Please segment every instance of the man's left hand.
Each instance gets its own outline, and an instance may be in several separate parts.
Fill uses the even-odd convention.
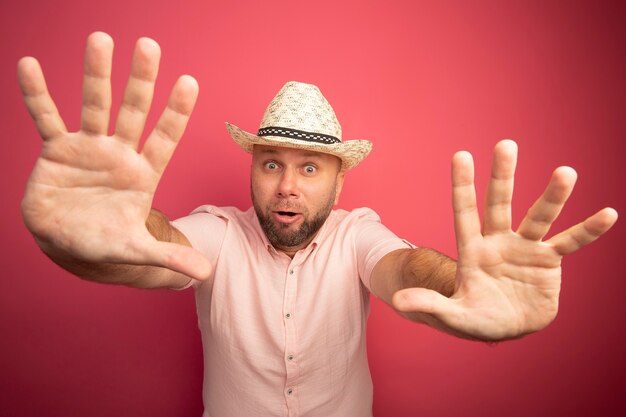
[[[574,252],[595,240],[611,228],[617,219],[617,212],[609,207],[601,210],[582,222],[544,241],[545,237],[573,189],[577,173],[570,167],[560,167],[555,170],[545,191],[530,209],[517,230],[512,230],[511,209],[514,175],[517,158],[517,146],[514,141],[504,140],[495,146],[491,178],[488,186],[482,231],[476,201],[473,160],[470,154],[462,151],[454,155],[452,162],[453,207],[458,253],[458,262],[454,294],[448,298],[434,291],[422,288],[411,288],[398,291],[393,298],[393,305],[399,311],[425,314],[454,333],[482,340],[500,340],[520,337],[544,328],[553,321],[557,314],[561,279],[561,260],[564,255]]]

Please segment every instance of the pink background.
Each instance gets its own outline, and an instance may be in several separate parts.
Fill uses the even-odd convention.
[[[223,126],[227,120],[254,132],[269,101],[286,80],[317,83],[335,108],[343,126],[345,139],[368,138],[376,145],[369,159],[348,176],[340,207],[349,208],[372,206],[391,230],[419,245],[430,246],[456,257],[450,203],[449,160],[454,151],[466,148],[476,156],[478,193],[482,199],[493,145],[501,138],[515,138],[521,147],[513,214],[516,225],[543,188],[553,168],[566,163],[579,171],[578,186],[554,229],[559,230],[608,205],[626,214],[623,171],[626,130],[626,9],[623,2],[527,1],[523,2],[309,1],[55,1],[3,2],[0,8],[1,87],[0,124],[7,129],[1,139],[2,277],[0,295],[0,416],[199,416],[201,412],[201,352],[192,292],[148,291],[98,285],[77,280],[45,259],[20,221],[19,201],[41,143],[22,102],[15,75],[15,64],[22,55],[39,57],[56,102],[70,129],[78,126],[83,48],[86,36],[95,29],[109,32],[115,39],[114,102],[119,103],[135,38],[150,35],[162,45],[163,57],[150,126],[154,123],[178,74],[191,73],[202,87],[195,114],[158,190],[155,204],[174,219],[203,203],[249,207],[249,158],[232,143]],[[425,327],[405,322],[375,299],[369,325],[368,346],[375,387],[375,416],[532,416],[625,415],[625,263],[623,218],[603,240],[565,259],[561,311],[556,321],[544,332],[494,346],[454,339]]]

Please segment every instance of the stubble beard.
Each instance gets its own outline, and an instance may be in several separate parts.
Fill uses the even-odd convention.
[[[277,248],[290,248],[299,246],[313,237],[323,225],[330,214],[334,205],[336,184],[327,198],[323,206],[315,215],[312,219],[307,219],[308,211],[305,207],[302,214],[305,218],[296,231],[289,231],[290,224],[276,223],[272,217],[272,211],[277,209],[269,205],[263,210],[259,205],[255,197],[253,189],[251,192],[253,205],[260,224],[265,234],[272,245]],[[281,205],[280,210],[289,211],[289,205]]]

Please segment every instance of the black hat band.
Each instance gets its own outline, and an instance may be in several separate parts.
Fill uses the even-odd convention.
[[[265,136],[275,136],[291,138],[312,142],[328,144],[342,143],[339,139],[331,135],[322,134],[313,132],[308,132],[294,129],[279,127],[266,127],[258,130],[258,136],[262,137]]]

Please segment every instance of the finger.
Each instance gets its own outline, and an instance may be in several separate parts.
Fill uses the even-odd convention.
[[[435,291],[423,288],[408,288],[396,292],[392,299],[392,307],[399,312],[404,313],[410,318],[418,320],[455,335],[454,329],[460,327],[464,316],[462,308],[453,300]]]
[[[534,203],[522,221],[517,231],[520,235],[528,239],[540,241],[547,234],[552,224],[556,219],[560,213],[565,203],[571,194],[575,184],[577,176],[576,171],[569,167],[559,167],[553,173],[549,183],[541,197]]]
[[[147,234],[137,235],[129,242],[125,246],[125,250],[118,256],[114,256],[104,261],[115,263],[125,263],[131,265],[147,265],[166,268],[183,274],[198,280],[204,280],[208,279],[212,272],[213,268],[209,260],[198,251],[188,246],[182,244],[160,241],[156,240],[146,232]]]
[[[560,233],[545,242],[552,245],[559,254],[564,255],[574,252],[586,245],[594,241],[612,227],[617,220],[618,216],[617,212],[611,208],[605,208],[582,222]]]
[[[110,36],[102,32],[95,32],[88,37],[86,51],[83,85],[83,100],[81,116],[81,130],[90,133],[98,135],[106,135],[108,130],[111,102],[111,87],[110,80],[112,63],[113,41]]]
[[[514,182],[514,176],[517,158],[517,147],[516,143],[510,140],[503,140],[498,143],[494,150],[491,175],[487,190],[483,233],[488,234],[511,231],[511,203],[513,194]]]
[[[115,133],[116,138],[128,144],[136,149],[140,139],[152,101],[155,83],[157,75],[161,51],[159,45],[154,40],[147,38],[142,38],[137,41],[131,66],[130,76],[125,91],[123,101],[116,120]]]
[[[441,313],[442,309],[446,309],[441,304],[451,300],[435,291],[422,288],[408,288],[396,292],[392,298],[392,306],[397,310],[401,312],[417,312],[429,314],[434,314]]]
[[[197,280],[205,280],[209,278],[213,270],[213,266],[208,259],[196,250],[186,246],[174,243],[155,241],[145,246],[143,252],[146,257],[146,264],[164,267],[181,273]]]
[[[474,185],[474,167],[472,157],[470,153],[463,151],[459,151],[453,156],[452,163],[452,177],[453,199],[454,220],[457,245],[459,248],[467,243],[473,238],[481,234],[480,221],[476,201],[476,195]]]
[[[67,133],[66,127],[52,99],[49,94],[43,73],[37,59],[30,57],[23,57],[18,63],[18,81],[23,94],[25,103],[30,114],[34,120],[38,131],[43,140],[47,140],[63,134]]]
[[[172,91],[166,108],[145,143],[142,153],[157,173],[161,174],[165,169],[184,131],[196,101],[198,93],[198,85],[194,77],[188,76],[181,76],[177,81]]]

